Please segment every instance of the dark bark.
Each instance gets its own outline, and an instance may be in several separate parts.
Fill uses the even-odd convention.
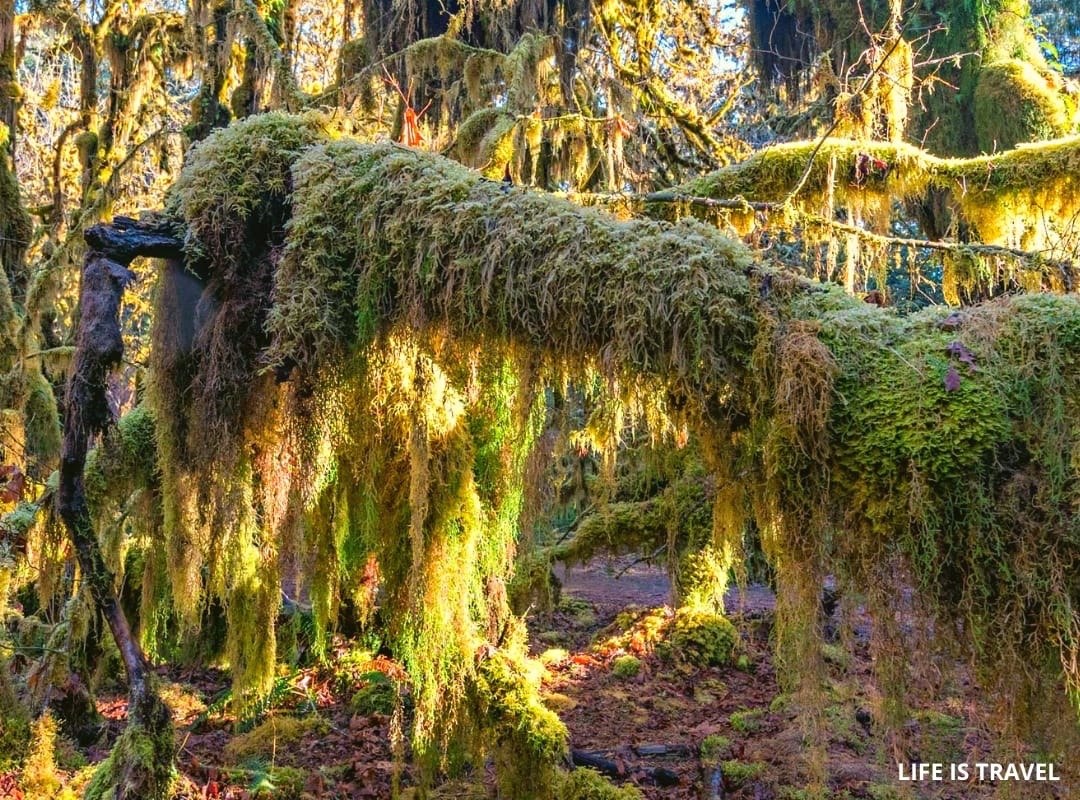
[[[57,506],[73,542],[82,575],[100,613],[107,622],[123,660],[129,688],[128,727],[155,744],[148,761],[144,749],[125,747],[111,767],[109,796],[125,800],[163,796],[173,757],[170,713],[157,694],[149,664],[128,623],[115,590],[115,579],[105,563],[92,522],[84,488],[84,468],[91,440],[112,424],[106,393],[107,378],[124,356],[119,314],[124,289],[135,276],[127,267],[136,256],[179,256],[181,243],[167,234],[164,227],[119,217],[113,225],[97,225],[84,234],[89,247],[83,268],[75,352],[68,385]]]

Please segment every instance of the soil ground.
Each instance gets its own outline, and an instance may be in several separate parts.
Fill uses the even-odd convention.
[[[619,636],[627,608],[656,609],[669,601],[669,583],[663,570],[624,561],[600,561],[560,573],[561,599],[554,611],[528,616],[531,649],[548,667],[544,696],[569,727],[572,746],[580,757],[604,759],[614,770],[616,783],[634,783],[649,800],[809,800],[803,727],[793,701],[778,686],[770,645],[775,599],[767,587],[755,586],[728,594],[725,609],[741,634],[739,666],[701,668],[665,658]],[[237,734],[234,719],[221,708],[228,676],[213,670],[161,672],[177,724],[178,761],[188,797],[200,800],[390,798],[393,780],[408,788],[413,777],[408,767],[398,774],[391,742],[391,716],[353,701],[356,690],[370,684],[372,670],[394,675],[400,668],[385,658],[354,667],[343,650],[328,668],[301,670],[283,680],[266,723],[254,733]],[[902,783],[898,778],[897,753],[907,764],[994,761],[988,748],[986,711],[962,670],[934,671],[937,680],[912,685],[914,717],[895,745],[887,745],[873,718],[879,700],[872,689],[868,620],[855,616],[852,654],[831,645],[826,650],[829,800],[973,799],[1001,796],[988,781]],[[491,797],[491,773],[436,788],[435,797],[467,799]],[[1053,784],[1012,784],[1012,798],[1068,798],[1074,796],[1065,782]],[[124,700],[119,696],[100,701],[113,735],[123,729]],[[90,753],[91,762],[105,757],[110,736]],[[639,659],[637,672],[625,668],[630,654]]]

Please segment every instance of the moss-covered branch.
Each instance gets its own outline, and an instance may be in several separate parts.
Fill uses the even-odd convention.
[[[983,684],[1063,708],[1050,685],[1080,691],[1077,585],[1067,577],[1079,553],[1077,455],[1080,451],[1080,300],[1034,293],[955,312],[940,307],[900,318],[829,287],[758,266],[752,252],[701,222],[622,221],[542,194],[503,186],[446,159],[404,147],[335,140],[324,119],[267,115],[214,134],[195,151],[176,190],[196,270],[213,296],[217,310],[193,335],[157,339],[155,405],[166,475],[165,503],[211,509],[244,524],[240,545],[197,539],[188,549],[250,551],[252,541],[291,541],[293,527],[257,522],[256,508],[291,508],[281,497],[294,496],[309,531],[338,531],[314,544],[337,566],[329,597],[362,573],[339,555],[353,546],[379,562],[394,641],[418,685],[418,725],[447,725],[438,699],[461,697],[477,642],[505,628],[501,585],[520,507],[522,450],[530,440],[529,408],[550,384],[579,377],[595,387],[611,428],[594,436],[612,449],[626,420],[641,420],[658,433],[690,431],[717,475],[713,543],[736,550],[746,518],[752,515],[780,586],[778,642],[782,667],[820,688],[819,591],[826,571],[860,591],[882,616],[912,585],[950,646],[964,646]],[[297,469],[270,486],[250,479],[261,459],[276,459],[298,428]],[[258,561],[246,557],[224,567],[218,586],[245,585]],[[882,675],[902,675],[906,643],[899,639],[883,649]],[[1040,168],[1019,151],[1005,159],[1007,174]],[[206,413],[193,414],[180,398],[202,397]],[[797,181],[804,163],[792,158],[789,172]],[[1067,159],[1072,144],[1049,147]]]

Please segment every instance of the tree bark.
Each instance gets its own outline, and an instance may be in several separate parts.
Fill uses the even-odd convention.
[[[113,422],[106,395],[107,378],[124,356],[119,314],[124,289],[135,276],[127,267],[136,256],[179,257],[182,244],[164,229],[120,217],[111,225],[93,226],[84,234],[89,247],[83,268],[75,352],[68,385],[57,507],[73,542],[82,575],[101,614],[107,622],[123,660],[129,689],[128,732],[154,743],[151,748],[118,745],[106,767],[97,796],[129,800],[164,797],[173,761],[171,714],[158,695],[148,661],[130,627],[115,590],[115,578],[104,561],[87,502],[84,484],[84,468],[91,440]]]

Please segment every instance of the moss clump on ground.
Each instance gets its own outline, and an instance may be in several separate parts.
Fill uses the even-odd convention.
[[[586,768],[579,768],[564,774],[559,781],[558,791],[553,795],[561,800],[640,800],[643,796],[637,787],[629,785],[620,787],[616,786],[607,778],[594,770]]]
[[[720,761],[721,755],[730,748],[731,742],[728,738],[718,734],[710,734],[703,739],[700,746],[700,756],[702,760],[707,763],[716,763]]]
[[[1071,125],[1063,94],[1048,75],[1041,74],[1030,62],[1017,59],[1010,59],[983,66],[980,70],[974,97],[975,121],[979,147],[983,152],[990,153],[1014,148],[1017,144],[1058,138],[1070,132]]]
[[[634,677],[638,675],[641,669],[642,663],[640,659],[632,655],[627,654],[616,657],[612,664],[612,674],[619,678],[625,679]]]
[[[372,671],[360,676],[364,684],[353,696],[350,702],[350,707],[355,711],[362,714],[380,714],[389,715],[393,713],[398,694],[392,680],[382,672]]]
[[[230,740],[224,751],[225,761],[230,764],[240,764],[249,759],[270,757],[278,752],[283,752],[307,736],[325,734],[329,729],[329,723],[321,717],[313,715],[305,717],[276,716],[266,720],[250,731],[236,736]]]
[[[731,663],[735,649],[739,641],[738,633],[732,623],[721,614],[685,607],[677,610],[667,630],[664,654],[697,666],[723,666]]]
[[[743,785],[762,776],[766,771],[767,765],[761,762],[744,762],[736,760],[729,760],[721,762],[720,768],[726,784],[733,789],[737,789]]]
[[[751,733],[759,730],[762,726],[764,717],[766,713],[764,709],[744,709],[733,712],[730,716],[730,722],[734,730],[741,733]]]

